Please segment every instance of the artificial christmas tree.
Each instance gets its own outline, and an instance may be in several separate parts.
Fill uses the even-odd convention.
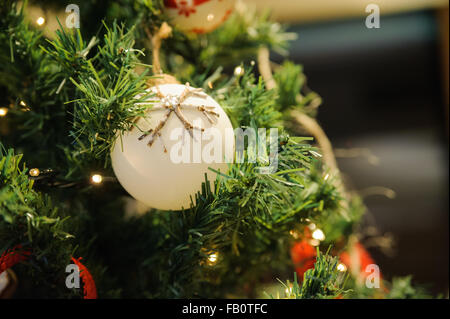
[[[7,0],[0,3],[0,88],[1,92],[0,209],[0,253],[2,260],[0,271],[13,267],[21,284],[14,297],[75,298],[207,298],[258,297],[280,278],[290,278],[301,262],[303,278],[287,289],[287,298],[408,297],[406,286],[412,289],[409,281],[395,281],[380,288],[367,288],[349,274],[338,256],[354,243],[364,207],[359,198],[345,189],[328,139],[314,118],[321,97],[305,89],[305,77],[300,66],[287,61],[273,71],[269,59],[270,49],[284,54],[293,36],[282,27],[238,2],[234,10],[207,13],[204,30],[171,18],[171,10],[181,4],[186,18],[196,10],[204,16],[201,6],[216,3],[228,7],[234,0],[192,2],[199,8],[186,11],[188,1],[130,0],[80,2],[80,28],[72,27],[63,19],[51,39],[43,36],[38,26],[26,19],[26,5]],[[242,137],[243,150],[231,161],[216,167],[180,166],[176,172],[164,166],[164,159],[170,161],[167,139],[172,124],[166,124],[169,118],[194,142],[194,133],[201,134],[206,125],[228,127],[254,133]],[[78,266],[83,287],[71,288],[65,284],[67,266],[74,263]],[[202,119],[200,128],[183,116],[183,107]],[[129,152],[129,133],[135,144],[142,138],[141,152]],[[298,253],[299,243],[309,251],[307,268]],[[304,128],[308,137],[294,137],[292,127]],[[58,5],[57,1],[37,1],[38,6]],[[143,207],[126,192],[152,207]],[[191,102],[185,95],[202,94]],[[163,111],[166,117],[153,117],[154,113]],[[271,132],[277,130],[276,140]]]

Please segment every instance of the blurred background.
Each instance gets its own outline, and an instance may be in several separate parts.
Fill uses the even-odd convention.
[[[275,19],[291,25],[290,30],[299,34],[291,49],[288,58],[303,65],[309,87],[321,95],[323,100],[318,119],[335,147],[339,165],[350,187],[363,195],[369,211],[366,224],[375,226],[389,244],[389,234],[394,239],[391,251],[377,248],[383,239],[377,243],[365,242],[385,277],[412,274],[417,283],[429,283],[432,291],[447,295],[449,279],[448,123],[448,27],[448,1],[418,0],[403,1],[327,0],[304,1],[300,0],[245,0],[262,9],[270,8]],[[367,29],[365,22],[367,15],[365,8],[372,3],[380,7],[380,28]],[[281,62],[283,57],[271,56],[274,61]]]

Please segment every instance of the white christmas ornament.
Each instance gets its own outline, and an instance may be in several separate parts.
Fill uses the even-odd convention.
[[[217,102],[199,89],[192,88],[188,85],[174,84],[165,84],[149,88],[156,94],[148,101],[152,104],[146,118],[141,118],[135,123],[139,129],[135,128],[118,137],[111,151],[112,167],[121,185],[136,199],[151,207],[163,210],[177,210],[189,208],[191,203],[191,195],[195,205],[195,194],[201,190],[201,185],[205,180],[205,172],[212,187],[217,175],[209,168],[226,173],[234,154],[234,135],[231,123],[227,115]]]
[[[221,25],[229,16],[232,12],[235,5],[235,0],[164,0],[165,10],[170,19],[170,21],[180,29],[186,32],[201,33],[209,33]]]

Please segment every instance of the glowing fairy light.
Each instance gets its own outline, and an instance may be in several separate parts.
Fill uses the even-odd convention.
[[[36,23],[40,26],[42,26],[45,22],[45,18],[43,17],[39,17],[36,21]]]
[[[214,14],[208,14],[207,18],[207,22],[208,20],[209,22],[213,20],[214,18]]]
[[[218,254],[214,253],[212,254],[208,257],[208,260],[211,262],[216,262],[217,260],[217,255]]]
[[[40,170],[37,168],[32,168],[34,169],[30,169],[29,174],[31,176],[36,177],[40,175]]]
[[[20,107],[21,106],[22,106],[21,110],[24,111],[30,111],[30,109],[26,103],[22,100],[19,102]]]
[[[102,176],[98,174],[95,174],[91,176],[91,181],[95,184],[100,184],[102,182],[103,178]]]
[[[8,111],[9,110],[5,107],[1,107],[0,110],[0,116],[2,117],[7,115]]]
[[[298,231],[294,230],[290,230],[289,234],[290,232],[290,234],[294,239],[298,239],[300,237],[300,233],[299,235]]]
[[[244,74],[244,68],[240,66],[237,66],[234,70],[234,75],[236,76],[240,76]]]
[[[341,272],[345,272],[347,269],[347,268],[343,263],[339,263],[337,266],[337,270]]]
[[[325,239],[325,235],[322,230],[318,229],[316,229],[312,234],[313,239],[315,239],[319,241],[323,241]]]
[[[219,253],[217,252],[213,252],[210,254],[209,255],[207,259],[207,262],[209,266],[214,266],[218,261]]]

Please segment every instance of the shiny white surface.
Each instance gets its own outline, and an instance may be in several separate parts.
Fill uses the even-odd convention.
[[[177,164],[172,161],[170,156],[171,148],[180,141],[170,139],[170,134],[173,129],[183,127],[182,123],[173,112],[161,132],[162,141],[158,137],[150,148],[147,144],[151,137],[148,136],[140,141],[138,139],[142,132],[156,127],[168,110],[150,110],[147,119],[141,118],[137,124],[142,131],[135,128],[130,132],[125,133],[122,137],[117,139],[111,153],[112,167],[121,185],[136,199],[151,207],[163,210],[179,210],[183,208],[189,208],[191,201],[190,196],[194,197],[197,192],[201,190],[201,185],[205,180],[204,174],[207,173],[209,182],[215,181],[216,174],[208,169],[210,167],[225,173],[228,168],[228,163],[205,163],[202,158],[201,163],[181,163]],[[234,136],[231,123],[227,115],[215,100],[208,96],[204,98],[193,96],[189,96],[183,104],[203,105],[214,106],[214,111],[220,115],[214,124],[210,123],[206,117],[198,110],[182,110],[183,114],[190,122],[199,121],[201,128],[215,127],[222,132],[222,141],[217,147],[222,148],[222,155],[234,151]],[[180,95],[185,90],[185,85],[175,84],[159,85],[160,91],[164,94]],[[194,152],[192,138],[186,130],[185,132],[191,147],[191,160]],[[225,139],[233,141],[226,151]],[[208,142],[202,142],[202,150]],[[168,152],[164,152],[163,142]]]

